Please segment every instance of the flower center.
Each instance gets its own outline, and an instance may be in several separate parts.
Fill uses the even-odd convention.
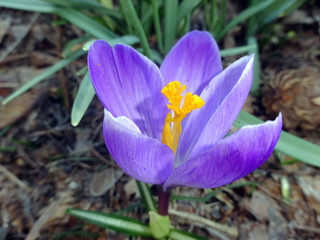
[[[185,94],[183,106],[180,109],[181,102],[184,97],[180,95],[186,88],[186,86],[177,81],[173,81],[168,84],[162,89],[161,93],[165,95],[168,99],[170,104],[167,105],[170,111],[166,117],[162,135],[162,143],[163,143],[170,147],[173,151],[175,153],[178,145],[179,137],[181,133],[181,122],[192,110],[200,108],[206,103],[197,95],[189,92]]]

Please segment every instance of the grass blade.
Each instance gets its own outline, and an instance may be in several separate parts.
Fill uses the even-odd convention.
[[[269,23],[280,16],[281,13],[294,4],[295,0],[283,0],[281,1],[275,1],[263,11],[258,16],[258,17],[261,22],[260,28],[261,27],[266,24]]]
[[[67,214],[78,218],[103,228],[111,229],[118,232],[128,234],[126,235],[135,236],[152,237],[151,231],[148,225],[142,223],[134,219],[126,217],[120,215],[103,213],[95,211],[91,211],[74,209],[67,209]]]
[[[250,91],[251,92],[256,95],[257,94],[258,94],[260,83],[260,66],[259,53],[258,44],[256,38],[253,36],[248,38],[248,45],[254,46],[254,48],[248,51],[248,53],[249,55],[254,54],[254,63],[253,76],[253,80]]]
[[[78,92],[76,96],[72,107],[71,118],[71,122],[73,126],[77,126],[81,120],[92,100],[95,95],[95,92],[91,82],[91,80],[89,72],[87,72],[84,77],[80,85]]]
[[[27,0],[29,1],[23,0],[13,0],[15,1],[9,0],[1,0],[0,2],[0,6],[3,7],[21,10],[38,12],[47,13],[52,13],[56,12],[57,9],[53,4],[39,0]]]
[[[141,47],[143,48],[144,52],[145,55],[149,58],[151,57],[151,53],[147,39],[144,30],[140,21],[134,8],[133,4],[131,0],[121,0],[122,6],[125,7],[130,19],[131,19],[132,23],[132,25],[136,30],[138,34],[140,41]]]
[[[165,21],[164,32],[165,30],[164,39],[164,49],[166,54],[168,53],[175,42],[176,30],[177,25],[178,5],[178,1],[176,0],[165,0]]]
[[[220,56],[222,57],[233,56],[235,55],[244,53],[248,51],[254,50],[256,47],[256,46],[252,44],[250,45],[244,46],[233,48],[226,49],[220,50]]]
[[[162,52],[163,50],[163,42],[161,29],[158,8],[157,0],[152,0],[152,6],[154,21],[154,26],[156,34],[157,39],[157,43],[159,51]]]
[[[179,23],[193,11],[193,9],[197,7],[201,2],[201,0],[184,0],[186,1],[182,1],[182,2],[178,9],[178,14],[177,23]]]
[[[304,140],[284,131],[282,131],[280,138],[275,148],[277,150],[296,159],[308,164],[315,166],[320,167],[320,147],[316,145]],[[245,112],[241,111],[236,120],[234,124],[237,128],[239,128],[245,125],[252,124],[258,124],[264,122],[257,118],[252,115]]]
[[[182,34],[184,35],[190,31],[191,19],[191,15],[192,11],[202,2],[199,0],[185,0],[179,5],[178,9],[177,28],[178,26],[177,32],[180,34],[178,35]]]
[[[252,16],[261,11],[270,5],[274,0],[270,0],[266,1],[262,1],[262,2],[258,4],[248,8],[242,12],[238,15],[232,20],[218,33],[217,38],[219,40],[229,31],[234,27],[248,18]]]
[[[104,26],[99,23],[88,16],[74,9],[68,8],[59,8],[59,10],[57,13],[59,16],[67,20],[81,29],[95,37],[102,39],[107,41],[118,36],[109,30]]]
[[[156,212],[157,209],[156,208],[155,202],[152,196],[149,186],[145,183],[138,181],[136,181],[141,197],[143,202],[145,206],[148,211],[152,211]]]
[[[66,58],[62,60],[50,67],[45,71],[41,73],[31,80],[15,91],[6,98],[4,99],[2,103],[3,105],[9,102],[22,94],[34,86],[38,83],[57,72],[58,71],[69,64],[73,61],[81,56],[86,52],[81,49],[80,49],[70,55]]]
[[[220,13],[218,18],[216,18],[217,20],[213,23],[215,24],[211,27],[213,30],[213,34],[217,41],[218,41],[218,34],[221,30],[221,29],[224,24],[225,18],[227,7],[227,5],[226,0],[222,0],[221,2]],[[215,4],[217,3],[212,3]]]

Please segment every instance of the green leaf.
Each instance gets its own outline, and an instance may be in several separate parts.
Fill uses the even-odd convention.
[[[64,48],[61,54],[64,58],[71,54],[73,52],[73,48],[77,46],[79,44],[81,44],[89,39],[91,37],[89,35],[82,37],[73,39],[68,42]],[[85,50],[84,48],[83,50]]]
[[[59,8],[59,10],[57,13],[59,16],[67,20],[81,29],[95,37],[102,39],[106,41],[110,40],[113,38],[118,37],[114,33],[107,29],[107,28],[88,16],[74,9],[68,8]]]
[[[168,53],[175,42],[176,30],[177,25],[178,5],[178,1],[176,0],[165,0],[165,17],[164,22],[165,20],[164,33],[164,47],[165,53]]]
[[[245,52],[254,50],[256,47],[256,45],[252,44],[250,45],[249,45],[233,48],[226,49],[220,50],[220,56],[222,57],[233,56],[239,54],[245,53]]]
[[[152,237],[151,229],[147,225],[142,223],[134,219],[126,217],[119,215],[104,213],[93,211],[73,209],[67,209],[66,213],[70,215],[86,221],[95,225],[99,226],[103,228],[111,229],[117,232],[123,233],[131,236],[135,236]]]
[[[114,46],[115,44],[119,44],[132,45],[138,42],[139,42],[139,40],[136,36],[126,35],[124,36],[118,37],[111,39],[107,41],[110,46]],[[83,50],[88,51],[90,47],[97,39],[93,39],[91,40],[90,40],[83,45]]]
[[[280,17],[283,17],[291,13],[296,10],[304,4],[307,0],[296,0],[296,1],[283,11],[280,15]]]
[[[258,44],[256,38],[253,36],[252,36],[248,38],[248,45],[254,46],[254,48],[248,51],[248,53],[249,55],[254,54],[254,64],[253,75],[253,79],[250,91],[254,94],[257,94],[259,90],[260,82],[260,68],[259,53]]]
[[[260,27],[261,27],[266,24],[269,23],[280,16],[281,12],[282,13],[296,2],[296,0],[284,0],[278,1],[280,0],[276,1],[275,1],[261,12],[257,17],[257,21],[260,23]]]
[[[88,0],[63,0],[65,1],[57,0],[40,0],[43,1],[48,2],[58,7],[64,7],[82,10],[90,10],[97,11],[104,14],[104,15],[109,17],[118,21],[122,19],[121,15],[118,11],[104,5],[96,1]]]
[[[260,3],[256,5],[250,7],[245,10],[239,14],[224,27],[217,35],[217,39],[219,40],[228,32],[234,27],[240,23],[244,21],[250,17],[261,11],[271,4],[274,0],[269,0],[267,1],[263,1]]]
[[[81,49],[71,54],[66,58],[58,62],[43,72],[38,75],[34,78],[15,91],[6,98],[4,99],[2,103],[3,105],[8,103],[9,102],[22,94],[40,82],[45,79],[52,75],[61,69],[69,64],[73,61],[81,56],[86,52]]]
[[[151,57],[150,48],[148,43],[146,34],[145,33],[141,23],[134,8],[133,4],[131,0],[120,0],[122,4],[121,5],[126,8],[126,11],[128,14],[129,19],[132,21],[132,28],[133,26],[136,30],[138,34],[140,41],[141,47],[143,48],[144,52],[145,55],[149,58]]]
[[[178,9],[178,15],[177,22],[179,23],[193,11],[193,9],[197,7],[201,2],[201,0],[183,0]]]
[[[26,2],[25,0],[17,0],[13,1],[9,0],[0,0],[0,6],[17,9],[47,13],[57,14],[68,21],[77,26],[81,29],[95,37],[112,43],[112,45],[119,43],[131,45],[139,41],[136,37],[130,36],[119,37],[111,31],[107,29],[107,27],[102,25],[97,21],[76,9],[64,7],[59,7],[54,5],[54,4],[39,0],[30,0]],[[82,1],[86,4],[91,4],[87,1]],[[106,9],[100,5],[100,9]],[[68,6],[72,3],[68,3],[67,6]],[[95,7],[99,6],[99,4],[96,6]]]
[[[145,206],[148,211],[156,211],[156,207],[155,202],[152,196],[149,186],[145,183],[138,181],[136,181],[141,197],[143,202]]]
[[[221,2],[219,18],[215,17],[216,20],[210,25],[214,35],[217,41],[219,40],[218,37],[219,36],[218,34],[223,26],[225,21],[225,17],[227,9],[227,5],[226,0],[222,0]],[[212,0],[212,4],[215,5],[216,5],[216,2],[213,2]]]
[[[90,76],[89,72],[87,72],[84,77],[80,85],[79,89],[72,107],[71,118],[71,122],[73,126],[77,126],[81,120],[92,100],[95,95],[95,91],[92,85]]]
[[[163,41],[162,36],[161,27],[158,9],[158,5],[159,1],[155,0],[151,0],[152,4],[154,26],[156,34],[157,39],[157,43],[159,51],[162,52],[163,50]],[[152,53],[151,54],[152,56]]]
[[[299,160],[308,164],[320,167],[320,147],[316,145],[304,140],[284,131],[282,131],[280,138],[275,148],[275,149],[281,152]],[[264,122],[257,118],[252,115],[245,112],[241,111],[236,120],[234,124],[237,128],[239,128],[245,125],[252,124],[259,124]]]
[[[27,0],[29,1],[23,0],[1,0],[0,2],[0,6],[3,7],[11,8],[16,9],[28,11],[40,12],[45,13],[54,13],[57,9],[53,4],[39,0]]]
[[[197,0],[184,0],[186,1],[182,1],[178,8],[177,27],[177,31],[176,31],[179,35],[183,35],[187,34],[190,30],[191,20],[191,15],[192,11],[203,1]]]
[[[163,238],[167,236],[170,230],[170,219],[168,215],[164,216],[157,213],[158,212],[150,211],[149,214],[149,225],[154,238],[159,239]]]

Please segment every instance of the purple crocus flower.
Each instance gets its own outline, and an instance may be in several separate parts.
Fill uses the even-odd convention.
[[[163,185],[163,189],[167,190],[179,185],[201,188],[209,188],[218,187],[232,182],[250,173],[260,166],[271,154],[280,136],[282,125],[282,118],[281,114],[273,121],[268,121],[263,124],[243,127],[235,133],[224,138],[240,111],[250,90],[254,60],[253,56],[242,57],[223,71],[218,47],[211,35],[207,32],[193,31],[181,38],[167,56],[159,69],[153,62],[129,46],[118,44],[112,48],[105,42],[101,40],[96,41],[90,48],[88,56],[88,62],[91,79],[97,95],[105,109],[103,129],[105,142],[110,154],[122,169],[133,178],[146,183]]]

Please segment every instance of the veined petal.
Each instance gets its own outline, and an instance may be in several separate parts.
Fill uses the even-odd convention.
[[[232,64],[220,74],[215,77],[199,96],[204,100],[205,104],[201,109],[193,111],[190,115],[185,124],[181,134],[175,158],[175,166],[179,166],[189,159],[194,157],[209,149],[228,132],[240,111],[248,95],[252,81],[252,75],[254,60],[253,55],[251,55],[240,59]]]
[[[98,39],[90,48],[88,55],[88,64],[92,82],[98,97],[105,108],[115,116],[125,116],[132,120],[139,128],[143,133],[155,138],[160,139],[164,120],[167,113],[166,100],[161,91],[164,86],[164,82],[161,74],[157,66],[151,61],[130,47],[123,45],[117,45],[112,48],[104,41]]]
[[[103,129],[105,141],[107,147],[110,154],[121,168],[132,177],[140,181],[150,184],[163,184],[173,170],[173,153],[171,149],[157,140],[142,134],[136,124],[129,119],[123,116],[116,118],[113,117],[111,113],[105,110],[105,115]]]
[[[258,168],[271,154],[280,136],[282,125],[282,115],[280,113],[276,120],[267,122],[259,125],[245,126],[232,135],[225,138],[220,141],[211,149],[207,152],[200,155],[186,162],[182,165],[174,170],[172,174],[164,184],[164,191],[178,185],[200,188],[212,188],[221,186],[232,182],[243,177]]]
[[[200,94],[202,90],[214,76],[221,72],[222,70],[221,60],[218,47],[212,36],[208,32],[194,31],[187,34],[179,40],[166,57],[160,69],[166,83],[167,84],[173,81],[178,81],[186,85],[187,89],[194,94]]]

